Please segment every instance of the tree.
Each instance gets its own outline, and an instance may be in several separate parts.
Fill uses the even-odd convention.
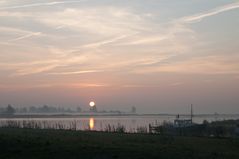
[[[37,112],[37,108],[35,106],[31,106],[29,109],[29,112],[32,113],[36,113]]]
[[[6,109],[6,114],[11,114],[11,115],[15,113],[15,109],[13,108],[14,107],[9,104]]]
[[[45,106],[41,107],[41,112],[46,113],[48,113],[50,111],[50,107],[47,105],[43,105]]]
[[[77,112],[81,112],[82,111],[81,107],[77,107]]]
[[[131,109],[131,113],[136,113],[136,107],[133,106]]]

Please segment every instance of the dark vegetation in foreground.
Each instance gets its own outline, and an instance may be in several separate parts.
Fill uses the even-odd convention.
[[[57,159],[73,159],[77,158],[88,159],[109,159],[113,158],[132,159],[154,158],[171,159],[239,159],[239,138],[222,138],[190,137],[170,136],[155,134],[136,134],[118,133],[96,132],[82,131],[60,130],[53,130],[8,128],[0,128],[0,159],[27,159],[32,158],[36,159],[41,158],[48,159],[46,158]]]

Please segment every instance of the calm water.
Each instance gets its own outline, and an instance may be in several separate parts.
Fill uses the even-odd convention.
[[[70,124],[74,122],[76,125],[77,130],[98,130],[96,131],[104,130],[108,125],[117,127],[118,124],[125,126],[127,132],[136,132],[137,128],[140,127],[144,127],[148,128],[149,124],[158,125],[162,124],[165,121],[169,122],[173,122],[175,118],[175,116],[167,116],[153,115],[149,115],[147,116],[107,116],[85,117],[70,117],[66,118],[61,117],[53,118],[12,118],[8,119],[4,118],[0,119],[1,124],[2,122],[12,120],[21,122],[27,120],[31,121],[44,122],[49,124],[52,125],[59,123],[61,123],[65,128],[69,128]],[[210,121],[214,121],[232,119],[239,119],[239,115],[206,115],[204,116],[195,116],[192,120],[196,123],[201,123],[205,120]]]

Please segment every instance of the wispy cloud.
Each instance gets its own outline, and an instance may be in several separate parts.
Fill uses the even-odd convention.
[[[7,0],[1,0],[0,3],[0,5],[7,3]]]
[[[0,88],[4,90],[5,91],[14,91],[18,90],[16,91],[22,90],[37,89],[46,88],[50,88],[56,86],[53,84],[33,84],[35,85],[29,84],[0,84]]]
[[[84,45],[81,47],[90,48],[94,48],[109,44],[116,42],[119,40],[121,40],[127,37],[132,36],[130,35],[123,35],[110,39],[97,42]],[[131,34],[134,35],[136,34]]]
[[[239,8],[239,2],[235,2],[237,3],[234,3],[220,7],[209,11],[204,13],[199,14],[186,17],[183,18],[182,21],[188,23],[193,23],[198,22],[205,18],[216,15],[220,13],[221,13],[232,10],[237,9]]]
[[[14,11],[10,11],[4,10],[3,16],[7,16],[9,12],[10,18],[19,17],[26,15],[31,17],[26,18],[31,22],[36,22],[42,28],[41,32],[25,31],[22,32],[17,29],[14,33],[18,35],[11,34],[9,43],[25,39],[24,44],[33,43],[43,49],[34,54],[42,54],[38,57],[31,57],[36,63],[31,65],[26,62],[18,63],[14,66],[4,65],[3,67],[16,71],[12,74],[20,76],[41,73],[56,75],[69,75],[84,74],[102,71],[122,72],[126,73],[139,72],[151,73],[160,72],[202,72],[207,67],[197,68],[202,66],[198,64],[192,70],[184,68],[189,64],[184,60],[180,60],[180,57],[187,56],[191,56],[194,52],[193,48],[198,43],[197,33],[185,23],[197,21],[216,14],[238,8],[238,3],[234,3],[207,12],[182,18],[162,24],[158,21],[154,21],[142,13],[131,8],[124,8],[117,6],[83,6],[79,8],[70,5],[60,10],[47,10],[43,12],[32,10],[24,12],[20,10]],[[57,2],[38,3],[15,6],[9,6],[9,9],[31,7],[57,5],[71,3],[77,3],[83,1],[55,1]],[[32,37],[44,36],[45,40],[31,41]],[[52,40],[49,37],[57,34],[60,38]],[[1,26],[3,31],[13,32]],[[45,63],[44,58],[52,61],[49,63]],[[13,36],[17,38],[11,39]]]
[[[64,88],[76,89],[83,88],[98,88],[111,87],[111,85],[103,83],[87,83],[81,82],[83,83],[72,83],[68,84],[64,83],[45,83],[27,84],[0,84],[0,89],[5,91],[18,91],[27,90],[31,90],[38,89],[36,90],[43,89]]]
[[[45,72],[53,69],[59,66],[58,64],[49,64],[51,65],[42,66],[38,66],[31,68],[25,68],[17,70],[15,74],[12,76],[22,76],[31,74],[35,74]]]
[[[97,87],[110,87],[110,85],[109,84],[101,83],[71,83],[73,84],[64,85],[67,87],[79,88],[90,87],[94,87],[92,88]]]
[[[187,60],[170,62],[163,64],[159,66],[140,68],[142,69],[135,69],[134,73],[145,74],[149,73],[164,72],[173,73],[194,74],[209,74],[213,75],[220,74],[224,75],[229,74],[233,74],[238,75],[239,73],[239,64],[235,62],[237,61],[238,57],[236,57],[233,61],[230,57],[224,56],[206,56],[208,57],[203,57],[191,58]]]
[[[66,28],[76,32],[81,31],[79,32],[85,31],[88,33],[95,34],[96,37],[109,37],[126,35],[134,33],[138,30],[144,29],[146,28],[139,24],[144,21],[140,16],[133,13],[129,10],[120,8],[112,7],[106,6],[108,7],[99,7],[93,7],[77,9],[75,8],[67,8],[62,11],[53,12],[51,16],[43,14],[44,18],[39,19],[39,22],[44,24],[55,29],[61,29]]]
[[[102,72],[102,70],[84,70],[82,71],[65,72],[53,72],[47,74],[54,75],[73,75],[82,74],[91,73]]]
[[[3,32],[7,32],[8,33],[9,32],[10,33],[14,32],[12,33],[23,34],[29,34],[33,32],[31,32],[26,30],[20,29],[16,27],[12,27],[0,26],[0,30]]]
[[[159,35],[157,36],[153,35],[155,36],[143,37],[142,37],[137,40],[126,43],[122,43],[121,45],[143,45],[147,44],[145,45],[149,44],[158,43],[161,41],[169,38],[169,36],[165,35]]]
[[[160,85],[145,84],[144,84],[122,84],[124,85],[120,85],[119,87],[126,88],[153,88],[160,87]]]
[[[80,0],[76,1],[57,1],[53,2],[39,3],[35,3],[27,4],[12,6],[0,7],[0,10],[4,10],[15,9],[25,8],[36,7],[45,6],[49,6],[60,5],[65,4],[78,3],[86,1],[87,0]]]
[[[32,33],[31,33],[21,36],[18,37],[10,40],[7,42],[15,42],[16,41],[25,39],[30,38],[34,36],[39,36],[43,34],[40,32],[34,32]]]

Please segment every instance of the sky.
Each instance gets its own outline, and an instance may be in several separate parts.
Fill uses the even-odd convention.
[[[116,110],[129,111],[134,105],[139,113],[187,113],[192,102],[195,113],[239,113],[239,0],[233,0],[118,0],[61,0],[57,1],[45,0],[0,0],[0,106],[11,104],[16,107],[31,106],[40,106],[44,104],[65,107],[74,107],[79,106],[87,110],[89,101],[95,101],[99,110]]]

